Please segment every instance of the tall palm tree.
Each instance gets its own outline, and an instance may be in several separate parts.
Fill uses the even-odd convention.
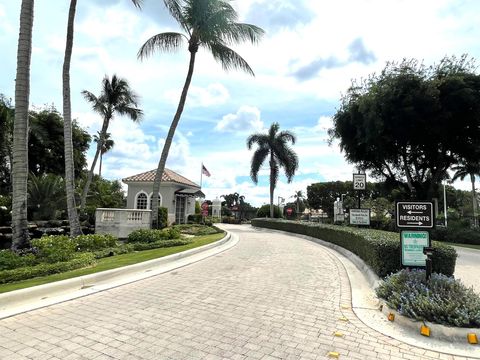
[[[70,235],[74,237],[81,234],[81,229],[75,201],[75,185],[73,153],[72,128],[70,92],[70,67],[73,44],[74,28],[74,21],[75,17],[77,0],[71,0],[70,4],[67,27],[66,45],[65,52],[62,77],[63,83],[63,104],[64,126],[64,141],[65,163],[65,181],[67,209],[70,227]],[[142,0],[132,0],[132,3],[140,9]]]
[[[12,185],[13,190],[12,197],[12,250],[18,250],[29,246],[29,240],[27,216],[27,194],[28,172],[28,116],[30,85],[30,70],[32,46],[32,34],[34,10],[34,0],[22,0],[20,14],[20,26],[17,55],[17,65],[15,87],[15,110],[13,144]]]
[[[269,129],[268,134],[258,133],[249,136],[247,140],[247,146],[250,151],[255,144],[258,146],[253,155],[251,162],[251,177],[254,183],[258,184],[258,173],[262,165],[268,157],[270,172],[270,217],[273,218],[274,214],[273,196],[279,174],[280,168],[283,168],[288,182],[291,182],[295,173],[298,168],[298,158],[293,149],[288,146],[288,141],[295,145],[296,137],[291,131],[283,131],[279,132],[279,124],[274,122]]]
[[[452,178],[452,182],[458,179],[463,180],[466,176],[470,176],[471,183],[472,187],[472,201],[473,207],[474,227],[478,227],[477,210],[478,207],[475,189],[475,175],[480,176],[480,163],[477,157],[476,160],[470,160],[464,159],[457,165],[452,167],[452,170],[455,172]]]
[[[299,216],[300,210],[300,203],[306,198],[301,190],[298,191],[296,191],[293,197],[295,199],[296,207],[296,212],[297,216]]]
[[[65,167],[65,182],[67,209],[70,228],[70,236],[75,237],[82,233],[75,200],[75,186],[74,163],[73,149],[72,130],[71,108],[70,85],[70,67],[73,44],[74,28],[74,23],[77,0],[71,0],[70,4],[67,27],[66,43],[62,75],[63,87],[63,106],[64,128],[64,145]]]
[[[159,193],[161,179],[175,131],[184,108],[188,91],[192,78],[196,55],[200,47],[207,49],[225,70],[236,69],[242,70],[253,76],[253,71],[243,58],[228,46],[246,41],[256,44],[265,31],[256,26],[237,22],[237,13],[230,4],[230,0],[164,0],[164,3],[172,17],[178,22],[184,33],[166,32],[155,35],[145,42],[138,52],[138,58],[143,59],[153,54],[155,50],[167,52],[177,50],[182,44],[185,39],[188,43],[188,50],[190,54],[189,66],[186,79],[183,87],[178,106],[167,135],[157,169],[153,186],[153,194]],[[152,207],[152,226],[157,228],[158,205],[155,200]]]
[[[81,212],[85,208],[86,200],[88,192],[92,179],[95,166],[102,149],[105,138],[109,125],[115,114],[124,115],[128,116],[134,122],[140,121],[143,115],[143,111],[138,108],[138,97],[133,91],[126,80],[113,75],[111,81],[106,75],[102,82],[102,90],[100,96],[96,96],[92,93],[86,90],[82,91],[82,94],[88,102],[90,102],[94,111],[103,116],[103,124],[100,133],[96,151],[81,198]]]
[[[100,153],[99,170],[99,177],[101,177],[102,167],[102,163],[103,155],[105,154],[113,148],[115,144],[114,140],[110,139],[111,135],[111,133],[106,133],[104,139],[103,145]],[[93,135],[94,142],[98,143],[100,140],[100,132],[98,132],[98,135]]]

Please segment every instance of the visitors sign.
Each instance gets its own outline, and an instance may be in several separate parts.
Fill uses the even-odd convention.
[[[349,214],[349,220],[351,225],[370,225],[370,209],[350,209]]]
[[[433,202],[400,201],[396,203],[396,224],[398,228],[426,228],[430,229],[434,227],[434,223]]]
[[[408,267],[425,267],[427,257],[424,253],[424,248],[430,246],[429,231],[403,230],[401,232],[401,251],[402,265]]]

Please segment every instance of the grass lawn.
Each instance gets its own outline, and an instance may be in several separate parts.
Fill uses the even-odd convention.
[[[86,275],[117,268],[150,260],[162,257],[201,246],[217,241],[224,237],[225,233],[216,234],[196,237],[192,243],[180,246],[165,248],[161,248],[130,253],[99,259],[95,267],[84,268],[62,273],[25,280],[13,283],[5,284],[0,285],[0,293],[2,293],[34,286]]]

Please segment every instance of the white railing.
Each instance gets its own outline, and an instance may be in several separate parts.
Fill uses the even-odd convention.
[[[139,229],[150,229],[151,210],[127,209],[96,208],[96,214],[95,233],[100,234],[111,234],[119,238],[125,238],[133,231]]]

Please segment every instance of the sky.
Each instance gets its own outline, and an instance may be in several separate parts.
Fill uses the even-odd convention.
[[[225,72],[209,53],[201,49],[197,56],[193,78],[185,109],[176,132],[166,166],[199,184],[202,161],[212,176],[202,178],[202,189],[208,199],[235,192],[245,196],[245,201],[257,206],[269,203],[268,166],[262,167],[257,186],[250,180],[250,163],[253,152],[246,149],[246,139],[251,133],[266,132],[273,122],[279,122],[281,130],[291,130],[298,138],[293,147],[299,158],[299,168],[291,184],[283,176],[279,178],[274,197],[275,204],[280,196],[292,202],[294,193],[316,182],[353,179],[354,165],[346,162],[336,142],[329,146],[327,130],[332,126],[331,118],[352,81],[382,70],[387,62],[415,58],[428,65],[439,62],[443,56],[468,54],[480,60],[480,28],[478,21],[480,2],[473,0],[315,0],[238,0],[232,2],[241,21],[259,26],[267,32],[258,45],[244,44],[233,47],[251,66],[256,76],[236,71]],[[142,10],[135,8],[130,0],[83,0],[78,2],[71,70],[72,114],[81,126],[93,135],[100,129],[102,120],[81,96],[81,90],[87,90],[98,95],[102,79],[113,74],[126,79],[141,99],[140,106],[145,114],[141,123],[134,123],[127,118],[116,116],[108,128],[116,147],[105,155],[102,170],[103,177],[117,180],[156,168],[187,72],[189,56],[186,46],[174,53],[156,53],[143,61],[137,60],[137,53],[142,44],[153,35],[168,31],[181,31],[169,16],[161,0],[145,0]],[[62,69],[69,1],[35,0],[30,102],[33,109],[52,104],[62,110]],[[21,0],[0,0],[0,93],[13,99],[20,9]],[[457,188],[470,189],[467,181],[454,183]],[[94,146],[88,153],[88,161],[93,160]]]

